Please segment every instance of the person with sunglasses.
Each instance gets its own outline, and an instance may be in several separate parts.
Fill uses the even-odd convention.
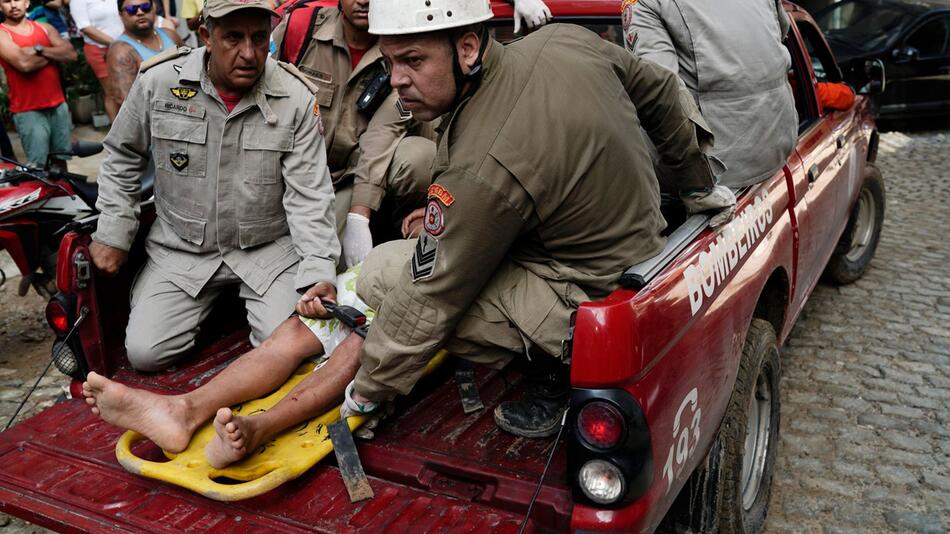
[[[180,37],[175,33],[156,27],[156,4],[151,0],[118,0],[118,9],[125,31],[116,38],[110,46],[106,60],[109,79],[112,85],[112,93],[120,106],[125,100],[137,75],[142,62],[182,44]]]

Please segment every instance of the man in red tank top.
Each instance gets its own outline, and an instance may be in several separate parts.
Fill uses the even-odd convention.
[[[5,72],[9,89],[10,109],[28,161],[35,165],[44,165],[50,153],[68,153],[70,149],[71,124],[55,62],[75,61],[77,56],[71,44],[61,38],[57,31],[48,24],[31,21],[25,18],[30,0],[0,0],[0,8],[6,20],[0,24],[0,64]],[[56,157],[64,169],[68,156]]]

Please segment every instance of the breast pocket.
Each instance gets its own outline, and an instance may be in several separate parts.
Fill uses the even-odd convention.
[[[243,138],[242,142],[245,179],[245,183],[260,184],[275,184],[281,182],[281,159],[285,153],[292,151],[294,144],[294,133],[292,129],[280,127],[271,127],[263,125],[245,125],[243,129]]]
[[[332,83],[314,78],[311,79],[317,87],[318,90],[315,96],[317,101],[322,108],[330,108],[333,102],[333,98],[336,91],[336,85]]]
[[[151,124],[151,131],[154,159],[158,168],[175,176],[202,178],[206,176],[208,155],[206,142],[208,126],[206,122],[200,121],[154,115]]]

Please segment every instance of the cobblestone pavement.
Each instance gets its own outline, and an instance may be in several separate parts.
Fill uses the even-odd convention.
[[[909,133],[892,132],[882,135],[878,162],[886,183],[886,213],[881,242],[867,275],[851,286],[818,285],[783,350],[782,433],[768,521],[768,532],[947,532],[950,528],[950,240],[946,237],[950,224],[950,129],[939,132]]]
[[[887,209],[883,235],[872,267],[863,279],[847,287],[818,285],[783,351],[782,436],[766,532],[947,532],[950,528],[950,244],[943,236],[950,227],[950,130],[936,132],[883,134],[878,161],[887,183]],[[0,290],[0,381],[0,425],[5,425],[17,404],[45,367],[51,339],[42,317],[45,302],[34,294],[25,298],[15,297],[16,278]],[[53,369],[25,408],[24,415],[34,414],[57,399],[67,381]],[[0,515],[0,534],[44,532],[38,528]]]

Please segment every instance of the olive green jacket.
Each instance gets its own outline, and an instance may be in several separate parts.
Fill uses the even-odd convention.
[[[427,360],[441,347],[503,260],[514,262],[556,287],[577,286],[591,298],[602,298],[617,287],[620,275],[629,266],[657,254],[666,243],[660,233],[666,225],[659,207],[659,189],[648,150],[639,134],[641,124],[656,144],[664,164],[675,172],[680,190],[712,186],[715,181],[702,147],[710,140],[694,107],[682,98],[675,75],[651,62],[643,61],[584,28],[553,23],[505,47],[494,41],[488,43],[481,82],[474,94],[443,121],[425,226],[414,256],[383,303],[364,345],[355,390],[376,401],[408,391],[419,377]],[[555,303],[512,294],[513,301],[530,303],[522,312],[539,324]]]
[[[324,126],[329,168],[336,188],[353,183],[352,204],[378,209],[385,194],[385,184],[387,173],[397,146],[410,130],[418,127],[411,114],[397,106],[397,94],[393,90],[371,116],[357,110],[357,101],[366,87],[383,69],[383,58],[377,44],[366,50],[359,63],[353,68],[349,51],[344,39],[342,15],[337,7],[322,8],[317,14],[313,34],[298,67],[318,89],[317,96]],[[279,52],[286,31],[287,17],[274,31],[274,40]]]

